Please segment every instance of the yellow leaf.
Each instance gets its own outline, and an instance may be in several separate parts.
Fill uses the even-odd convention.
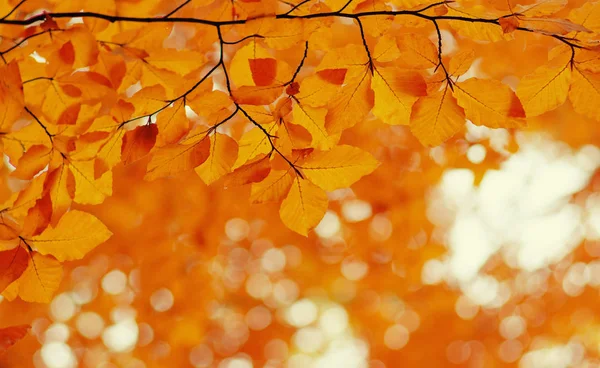
[[[327,113],[327,109],[323,108],[316,108],[308,106],[304,106],[298,103],[294,105],[292,112],[294,124],[300,125],[308,130],[312,138],[312,143],[316,148],[325,149],[331,148],[335,143],[325,129],[325,117]]]
[[[326,213],[328,206],[328,199],[325,191],[309,181],[296,177],[296,178],[287,196],[283,201],[280,208],[280,216],[284,224],[292,230],[302,235],[307,236],[309,230],[315,227],[320,221]]]
[[[453,28],[461,35],[470,39],[484,41],[491,41],[495,42],[510,39],[510,34],[505,35],[500,25],[490,23],[472,22],[460,20],[449,21],[452,28]],[[450,7],[447,16],[456,16],[466,18],[480,19],[483,18],[493,18],[485,10],[482,6],[477,6],[468,10],[470,12],[460,11]]]
[[[553,109],[563,104],[567,98],[571,76],[571,70],[567,65],[562,67],[554,67],[544,66],[540,67],[530,74],[522,78],[517,88],[516,93],[522,103],[528,117],[537,116]]]
[[[600,1],[592,2],[586,1],[583,6],[577,9],[572,10],[569,15],[569,19],[574,22],[581,25],[590,30],[596,32],[600,31]]]
[[[498,81],[485,79],[471,78],[464,82],[460,83],[454,85],[454,94],[459,105],[464,108],[467,119],[471,120],[475,125],[483,125],[492,128],[513,128],[523,126],[525,122],[517,119],[525,117],[525,113],[521,104],[515,93],[506,85]]]
[[[251,193],[250,200],[254,203],[258,203],[281,200],[286,194],[292,183],[292,179],[289,170],[271,170],[267,177],[262,181],[257,183],[253,183],[251,187]]]
[[[186,50],[177,50],[160,48],[154,50],[150,56],[144,58],[144,61],[158,68],[169,70],[183,76],[203,66],[205,58],[204,54],[196,51]]]
[[[162,111],[157,115],[156,124],[158,128],[157,145],[162,146],[173,143],[178,141],[190,131],[190,123],[186,115],[185,106],[183,99],[177,101],[170,107]]]
[[[321,71],[329,69],[348,69],[348,74],[347,79],[350,79],[362,76],[365,71],[365,66],[368,62],[368,57],[366,54],[363,46],[355,44],[349,44],[344,47],[331,50],[327,52],[315,70]]]
[[[317,75],[311,75],[303,80],[300,84],[300,91],[294,97],[298,99],[301,104],[315,107],[324,106],[329,102],[340,88],[340,86],[328,82]]]
[[[459,52],[451,58],[448,69],[448,73],[453,76],[459,76],[467,72],[471,66],[475,58],[475,54],[473,50],[466,50]]]
[[[540,33],[552,35],[565,35],[571,32],[585,32],[589,33],[592,32],[583,26],[565,19],[551,18],[539,18],[519,17],[519,23],[521,27]]]
[[[529,17],[533,17],[546,15],[550,15],[557,12],[562,9],[567,5],[568,1],[566,0],[539,0],[532,4],[524,5],[519,4],[513,8],[514,13],[521,14]]]
[[[178,173],[194,169],[203,163],[209,157],[209,140],[204,138],[203,134],[198,134],[198,137],[190,143],[185,142],[181,143],[168,145],[154,150],[152,154],[152,158],[148,165],[147,173],[144,178],[147,180],[154,180],[161,177],[173,176]]]
[[[69,167],[75,180],[75,195],[73,199],[76,202],[82,204],[99,204],[103,202],[106,197],[110,197],[112,194],[112,171],[106,171],[96,180],[94,160],[89,160],[87,161],[69,161]]]
[[[344,130],[362,122],[372,109],[374,102],[374,94],[371,88],[371,79],[365,67],[362,78],[355,82],[346,84],[332,99],[331,107],[327,115],[326,122],[327,131],[332,134],[340,133]]]
[[[49,303],[60,284],[63,272],[61,264],[51,256],[45,256],[38,253],[33,253],[27,268],[18,280],[14,283],[18,289],[18,296],[23,300],[28,302]]]
[[[398,59],[402,55],[397,45],[396,38],[388,35],[383,35],[385,36],[380,37],[375,47],[372,57],[379,62],[389,62]]]
[[[42,234],[38,235],[27,241],[30,245],[33,245],[40,254],[53,256],[60,261],[66,261],[80,259],[97,246],[109,239],[112,234],[101,221],[94,216],[88,213],[75,210],[71,210],[62,216],[58,223],[55,227],[48,227]]]
[[[231,62],[230,68],[230,76],[231,82],[237,86],[254,86],[256,85],[253,78],[253,74],[251,69],[249,59],[266,58],[270,58],[272,57],[268,50],[253,41],[247,45],[239,49],[234,56]]]
[[[166,100],[165,88],[160,85],[154,85],[149,87],[145,87],[133,95],[128,101],[136,108],[133,115],[135,117],[140,117],[154,113],[166,105],[165,98]]]
[[[266,154],[270,153],[272,148],[268,138],[260,128],[254,128],[243,134],[239,141],[239,149],[237,159],[233,166],[234,170],[235,169],[243,165],[250,160],[262,154]],[[267,132],[274,135],[278,126],[277,123],[272,123],[264,126]]]
[[[374,94],[374,101],[373,114],[382,120],[384,123],[392,125],[409,125],[412,106],[419,96],[426,96],[426,84],[422,76],[418,72],[408,71],[393,67],[386,68],[382,67],[377,67],[374,71],[371,84]]]
[[[416,33],[398,35],[397,41],[401,54],[401,58],[396,61],[407,68],[424,69],[433,68],[438,64],[438,52],[437,47],[433,44],[429,38],[424,35]]]
[[[600,121],[600,74],[579,70],[576,67],[569,93],[569,98],[573,105],[574,110],[579,113]]]
[[[371,154],[358,148],[346,145],[335,146],[335,147],[328,151],[314,151],[298,164],[301,169],[304,176],[313,183],[325,190],[330,191],[351,186],[362,177],[369,174],[378,167],[379,163]]]
[[[232,167],[236,160],[238,152],[238,146],[235,140],[225,134],[215,133],[210,138],[210,154],[207,160],[197,168],[195,170],[202,180],[208,185],[212,183],[231,171]]]
[[[435,146],[439,145],[457,133],[465,124],[465,117],[463,109],[457,104],[456,100],[449,91],[449,87],[448,87],[431,95],[419,98],[413,107],[410,126],[412,132],[419,140],[423,144],[429,146]]]
[[[9,132],[12,125],[22,113],[24,105],[24,100],[21,76],[19,72],[19,68],[17,62],[11,62],[6,65],[0,65],[0,75],[2,76],[0,79],[0,132],[5,133]]]

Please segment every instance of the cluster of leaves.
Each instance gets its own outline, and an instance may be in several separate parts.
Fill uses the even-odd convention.
[[[112,172],[116,165],[147,161],[146,180],[153,180],[194,170],[207,185],[217,182],[224,186],[250,185],[250,201],[280,203],[280,218],[287,227],[303,235],[320,222],[328,207],[327,191],[348,187],[379,166],[372,154],[344,142],[344,131],[362,122],[378,120],[391,125],[405,125],[424,145],[437,146],[462,130],[466,120],[493,128],[523,127],[526,118],[541,115],[570,100],[576,112],[600,120],[597,105],[600,101],[599,2],[571,9],[564,0],[543,0],[522,6],[493,0],[485,6],[472,1],[438,2],[423,0],[307,0],[291,3],[274,0],[188,0],[173,8],[172,1],[88,1],[28,0],[0,3],[0,130],[3,153],[8,159],[14,190],[1,204],[0,289],[5,298],[47,303],[62,280],[61,261],[79,259],[112,234],[96,217],[72,206],[101,204],[112,192]],[[463,78],[477,60],[473,50],[445,51],[444,31],[466,39],[507,43],[519,34],[527,35],[529,41],[552,40],[548,61],[521,79],[515,89],[497,79]]]

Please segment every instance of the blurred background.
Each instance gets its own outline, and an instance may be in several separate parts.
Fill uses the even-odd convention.
[[[68,368],[72,367],[127,368],[161,367],[272,368],[336,367],[371,368],[410,366],[503,367],[595,367],[599,365],[600,319],[597,311],[600,282],[600,163],[599,134],[594,123],[574,114],[568,104],[544,116],[543,127],[534,120],[526,131],[517,133],[468,125],[463,135],[433,149],[422,148],[405,127],[390,127],[372,119],[345,132],[341,140],[367,149],[383,162],[378,170],[349,189],[330,192],[330,208],[318,227],[305,239],[282,226],[276,204],[249,205],[249,188],[206,187],[194,173],[165,181],[144,182],[145,161],[115,169],[114,196],[98,206],[84,208],[99,217],[115,235],[79,262],[66,262],[63,284],[50,305],[0,301],[0,325],[31,323],[31,333],[0,358],[0,367]]]

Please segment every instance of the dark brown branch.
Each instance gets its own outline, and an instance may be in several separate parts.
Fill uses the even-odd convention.
[[[247,19],[240,19],[220,21],[216,21],[198,18],[180,17],[167,18],[139,17],[122,16],[82,11],[84,12],[44,13],[26,19],[16,20],[0,19],[0,24],[11,25],[28,25],[44,20],[48,17],[59,19],[62,18],[91,18],[102,19],[111,22],[163,23],[187,23],[200,24],[217,27],[228,25],[238,25],[247,23]],[[438,6],[448,3],[447,1],[432,4],[417,10],[385,10],[369,11],[350,14],[341,12],[352,2],[348,1],[346,5],[338,11],[300,15],[293,15],[288,12],[275,15],[275,19],[311,19],[331,17],[340,17],[354,19],[359,19],[363,17],[376,16],[398,16],[405,15],[416,16],[431,21],[452,20],[473,23],[493,24],[500,27],[499,18],[490,19],[482,18],[474,18],[465,16],[431,15],[422,14],[424,11],[429,9],[434,6]],[[566,42],[564,38],[559,38],[553,37],[562,42]],[[522,31],[526,29],[521,28],[517,29]],[[552,37],[555,35],[546,35]]]
[[[242,42],[248,39],[253,38],[264,38],[264,36],[257,34],[253,34],[244,37],[238,40],[234,41],[224,41],[223,39],[222,43],[228,45],[234,45]]]
[[[25,111],[31,116],[32,116],[37,123],[41,127],[42,127],[46,134],[49,138],[52,144],[53,142],[53,137],[54,135],[49,132],[47,128],[31,110],[26,106],[24,106]]]
[[[437,35],[438,41],[438,64],[435,69],[437,71],[438,68],[441,67],[445,75],[446,82],[447,82],[453,92],[453,86],[452,81],[448,72],[444,64],[443,65],[442,54],[442,38],[440,29],[438,24],[436,20],[432,20],[432,21],[435,27]]]
[[[373,60],[370,51],[368,47],[364,30],[362,23],[360,19],[361,18],[356,18],[357,23],[358,23],[361,35],[362,42],[364,47],[365,48],[368,59],[368,66],[371,73],[372,75],[374,71],[374,69]]]
[[[15,12],[21,5],[27,1],[28,0],[21,0],[10,12],[1,18],[0,19],[3,20],[7,18]]]
[[[284,86],[290,85],[290,84],[294,82],[300,71],[307,57],[308,53],[308,46],[309,44],[307,40],[305,43],[305,47],[304,51],[303,56],[298,66],[289,82],[285,83]]]
[[[165,19],[169,17],[178,11],[186,5],[191,2],[191,0],[187,0],[177,7],[172,11],[163,17]]]
[[[0,51],[0,55],[3,55],[15,49],[30,39],[47,33],[51,34],[51,32],[56,31],[64,31],[61,29],[54,29],[50,30],[47,30],[36,33],[25,37],[16,43],[12,46],[4,50]]]
[[[299,3],[295,5],[294,5],[287,3],[285,3],[293,7],[287,12],[284,14],[288,15],[299,8],[300,7],[305,4],[313,0],[304,0]]]

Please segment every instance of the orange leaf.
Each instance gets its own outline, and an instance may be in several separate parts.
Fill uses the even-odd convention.
[[[504,33],[510,33],[516,30],[519,26],[519,21],[517,17],[515,16],[509,16],[507,17],[503,17],[499,19],[499,23]]]
[[[20,246],[18,246],[12,250],[0,251],[0,293],[13,282],[18,279],[27,267],[29,258],[26,250]]]
[[[276,74],[277,70],[277,60],[270,58],[259,58],[255,59],[248,59],[253,80],[256,86],[267,86],[272,84],[275,79]]]
[[[450,92],[449,86],[431,95],[419,98],[413,107],[410,125],[411,130],[421,143],[428,146],[436,146],[441,144],[459,131],[465,124],[465,117],[464,112]]]
[[[328,199],[325,191],[309,181],[296,177],[296,178],[287,196],[283,201],[280,208],[280,216],[284,224],[292,230],[302,235],[307,236],[309,230],[317,226],[320,221],[326,213],[328,206]]]
[[[148,125],[139,126],[132,130],[124,134],[123,143],[121,151],[121,156],[124,164],[127,165],[140,159],[147,155],[154,146],[156,142],[156,138],[158,133],[158,128],[156,124],[146,124]]]
[[[22,82],[18,64],[12,61],[6,65],[0,65],[0,75],[2,76],[0,80],[0,132],[4,133],[9,132],[16,119],[21,115],[24,105],[24,100]]]
[[[42,255],[50,254],[60,261],[80,259],[91,250],[108,239],[112,234],[101,221],[94,216],[88,213],[76,210],[72,210],[63,215],[56,226],[47,228],[42,234],[35,236],[30,240],[26,240]]]
[[[344,82],[347,71],[347,69],[327,69],[317,72],[318,76],[327,81],[333,84],[340,85]]]
[[[0,329],[0,355],[2,354],[17,342],[26,336],[31,327],[28,325],[19,325],[7,327]]]

